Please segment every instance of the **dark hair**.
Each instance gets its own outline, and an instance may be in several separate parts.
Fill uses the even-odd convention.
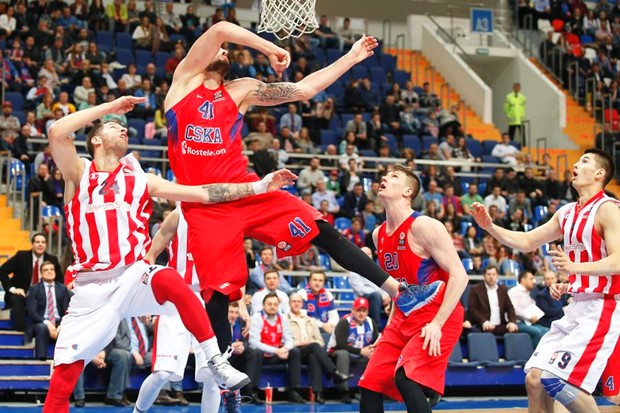
[[[610,155],[606,152],[597,148],[588,148],[583,154],[592,154],[596,156],[596,160],[599,165],[599,167],[605,170],[605,177],[603,183],[603,188],[612,180],[615,173],[615,165],[614,161]]]
[[[38,233],[33,234],[31,238],[31,243],[34,243],[35,239],[37,236],[41,236],[44,237],[45,241],[47,241],[47,238],[45,234],[40,232],[36,232]]]
[[[490,270],[495,270],[499,275],[499,270],[497,266],[493,265],[488,265],[484,270],[485,275],[486,273],[486,272]]]
[[[410,169],[401,165],[396,164],[398,165],[394,165],[392,171],[401,172],[405,174],[407,178],[411,181],[411,185],[413,189],[413,193],[411,197],[412,200],[416,198],[420,191],[421,183],[419,177]]]
[[[94,159],[94,146],[92,142],[92,139],[99,134],[104,125],[103,121],[95,124],[89,132],[86,138],[86,145],[87,151]]]
[[[266,294],[264,298],[263,299],[262,303],[264,304],[265,303],[267,299],[275,297],[278,301],[279,302],[280,300],[278,296],[275,292],[271,292],[267,294]]]
[[[263,278],[265,278],[267,274],[274,273],[279,277],[279,272],[274,268],[270,267],[264,271]]]
[[[229,302],[229,307],[238,308],[239,308],[239,303],[236,301],[231,301],[233,302]]]
[[[324,271],[318,270],[313,270],[315,271],[311,271],[308,277],[308,281],[309,280],[311,279],[313,275],[319,274],[323,275],[323,281],[326,282],[326,275]]]
[[[532,274],[530,271],[522,271],[518,276],[518,283],[521,283],[522,279],[523,279],[529,275]]]
[[[260,251],[258,252],[261,253],[266,250],[272,251],[273,252],[270,246],[268,246],[264,245],[266,246],[261,247]]]
[[[49,265],[51,265],[54,269],[55,271],[55,265],[52,261],[47,260],[43,261],[43,262],[40,267],[40,270],[42,270],[44,266]]]

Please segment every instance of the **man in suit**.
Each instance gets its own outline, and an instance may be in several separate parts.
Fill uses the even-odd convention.
[[[42,360],[46,360],[48,346],[50,339],[55,341],[61,328],[61,321],[68,308],[70,299],[70,294],[65,285],[55,281],[56,277],[55,268],[55,264],[50,261],[44,261],[40,266],[41,281],[30,288],[26,297],[27,307],[27,312],[33,324],[27,333],[26,342],[34,335],[35,341],[35,358]]]
[[[490,332],[496,335],[502,335],[508,332],[514,332],[518,331],[515,312],[509,297],[507,289],[504,285],[498,285],[497,282],[499,270],[494,266],[487,266],[484,272],[484,282],[473,286],[470,291],[468,300],[469,306],[468,312],[470,321],[484,332]]]
[[[49,261],[53,263],[57,281],[62,284],[64,279],[60,266],[58,258],[45,252],[47,244],[45,235],[41,233],[33,234],[32,241],[32,250],[27,250],[19,251],[0,267],[0,281],[5,292],[5,309],[11,309],[11,317],[14,330],[25,331],[26,327],[26,296],[30,286],[38,283],[40,278],[40,266],[45,261]]]
[[[257,350],[249,347],[248,334],[246,331],[246,324],[244,320],[239,317],[239,306],[238,302],[231,302],[228,306],[228,320],[231,327],[232,340],[231,345],[233,352],[230,359],[231,364],[242,371],[246,372],[251,379],[250,383],[240,390],[243,395],[251,397],[253,404],[260,405],[264,403],[258,393],[257,389],[260,374],[258,366],[258,357],[263,355]]]

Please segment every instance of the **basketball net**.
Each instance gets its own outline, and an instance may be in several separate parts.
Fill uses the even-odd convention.
[[[312,33],[318,26],[315,13],[315,6],[316,0],[262,0],[260,14],[258,29],[259,33],[263,32],[272,33],[280,40],[292,37],[299,37],[305,33]]]

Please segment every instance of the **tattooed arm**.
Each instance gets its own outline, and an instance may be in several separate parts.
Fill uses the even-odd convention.
[[[293,101],[308,100],[315,96],[319,91],[326,89],[355,65],[374,53],[373,49],[377,46],[377,41],[372,37],[365,36],[358,40],[348,53],[330,65],[309,75],[297,83],[275,83],[267,84],[254,79],[245,78],[230,82],[227,86],[228,91],[238,104],[241,113],[244,113],[248,106],[256,105],[263,106],[274,106]]]
[[[246,183],[212,184],[197,186],[188,186],[176,184],[152,174],[147,174],[147,182],[149,195],[174,201],[197,202],[208,204],[233,201],[250,196],[277,190],[284,186],[292,185],[297,176],[285,168],[268,175],[262,181]]]

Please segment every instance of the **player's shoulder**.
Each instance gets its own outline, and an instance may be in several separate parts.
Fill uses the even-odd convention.
[[[597,215],[597,218],[606,221],[609,219],[618,219],[620,216],[620,201],[613,198],[605,199],[599,207]]]

